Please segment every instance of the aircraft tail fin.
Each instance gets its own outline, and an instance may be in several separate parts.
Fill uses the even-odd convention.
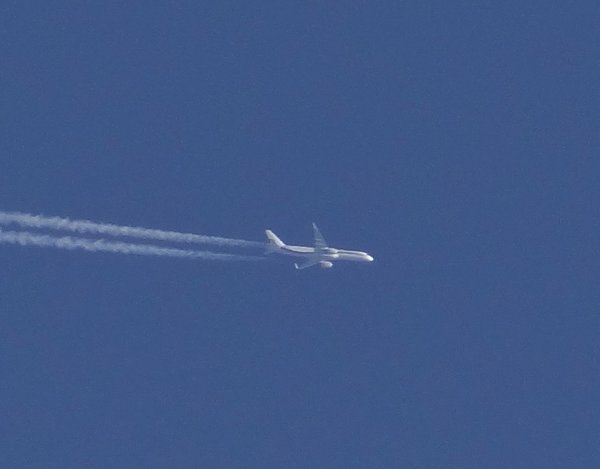
[[[279,238],[270,230],[266,229],[268,230],[265,230],[266,237],[268,238],[269,243],[267,247],[267,253],[275,252],[281,248],[285,246],[285,243]]]

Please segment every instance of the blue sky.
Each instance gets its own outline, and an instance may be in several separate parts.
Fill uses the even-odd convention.
[[[0,464],[7,467],[594,467],[600,464],[599,294],[598,81],[598,6],[592,2],[349,2],[306,5],[298,2],[33,2],[6,2],[0,22],[0,119],[0,209],[256,240],[269,228],[289,243],[309,243],[314,220],[332,246],[370,251],[374,264],[297,271],[287,262],[229,264],[0,246]]]

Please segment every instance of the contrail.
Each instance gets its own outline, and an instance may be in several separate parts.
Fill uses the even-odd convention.
[[[205,251],[186,250],[143,244],[137,244],[114,241],[107,241],[103,239],[89,239],[66,236],[60,237],[42,234],[37,234],[29,232],[6,231],[0,230],[0,244],[17,244],[23,246],[47,247],[70,250],[82,250],[92,252],[106,252],[133,255],[140,255],[194,259],[199,259],[221,261],[252,261],[265,260],[258,256],[248,256],[232,254],[224,254]]]
[[[250,247],[258,248],[264,247],[264,243],[260,242],[226,238],[222,237],[202,235],[138,227],[124,226],[105,223],[101,223],[85,220],[72,220],[68,218],[26,214],[27,213],[0,211],[0,225],[6,225],[15,224],[23,227],[34,228],[43,228],[55,230],[68,231],[84,234],[90,234],[129,237],[167,241],[206,244],[225,246]]]

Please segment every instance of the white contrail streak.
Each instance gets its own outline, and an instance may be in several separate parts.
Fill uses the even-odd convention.
[[[60,237],[42,234],[37,234],[29,232],[6,231],[0,230],[0,244],[14,244],[25,246],[47,247],[70,250],[83,250],[91,252],[105,252],[134,255],[143,255],[152,256],[223,261],[254,261],[265,259],[257,256],[247,256],[232,254],[224,254],[207,251],[184,250],[144,244],[137,244],[114,241],[108,241],[101,239],[89,239],[66,236]]]
[[[6,225],[15,224],[23,227],[48,229],[74,232],[82,234],[90,234],[129,237],[167,241],[218,245],[223,246],[250,247],[264,247],[264,243],[237,239],[160,230],[147,228],[126,226],[82,220],[72,220],[68,218],[26,214],[27,213],[0,211],[0,225]]]

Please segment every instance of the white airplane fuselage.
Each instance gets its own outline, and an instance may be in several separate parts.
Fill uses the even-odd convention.
[[[365,252],[361,251],[332,248],[327,246],[323,238],[315,224],[312,225],[315,233],[315,247],[287,245],[280,240],[272,231],[266,229],[266,235],[270,244],[267,252],[304,258],[305,262],[301,265],[295,264],[297,269],[301,269],[319,264],[324,268],[329,268],[333,266],[333,262],[340,261],[371,262],[374,260],[372,256]]]
[[[327,247],[319,252],[319,257],[323,260],[340,261],[340,260],[364,262],[372,262],[374,258],[365,252],[332,248]],[[302,246],[286,245],[278,249],[280,249],[281,254],[287,254],[292,256],[305,257],[314,257],[316,252],[315,248]]]

